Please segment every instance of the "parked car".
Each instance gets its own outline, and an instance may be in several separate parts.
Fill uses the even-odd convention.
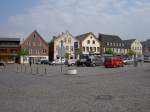
[[[41,64],[41,61],[37,61],[37,62],[34,63],[36,64]]]
[[[51,62],[52,65],[58,65],[65,64],[66,60],[65,62],[65,59],[60,60],[62,59],[58,59]]]
[[[88,66],[94,66],[92,67],[97,66],[102,66],[103,64],[103,60],[100,58],[96,58],[92,59],[90,58],[86,60],[85,65]]]
[[[37,64],[46,64],[50,65],[51,63],[47,60],[40,60],[34,63]]]
[[[144,62],[150,62],[150,56],[144,56]]]
[[[85,64],[87,59],[79,59],[81,60],[77,60],[76,64],[78,65],[76,66],[86,66],[86,64]]]
[[[4,66],[6,64],[2,61],[0,61],[0,66]]]
[[[123,60],[115,57],[111,57],[109,58],[105,58],[104,65],[106,68],[111,67],[115,68],[118,67],[123,67],[124,65],[124,64]]]
[[[124,64],[126,65],[133,64],[134,60],[133,58],[126,58],[124,59],[123,60]]]
[[[41,60],[40,64],[46,64],[50,65],[51,63],[47,60]]]
[[[66,61],[66,65],[71,66],[75,65],[76,63],[76,59],[70,59]]]

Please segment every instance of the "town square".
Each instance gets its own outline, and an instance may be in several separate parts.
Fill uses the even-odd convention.
[[[150,20],[150,0],[0,0],[0,112],[150,112]]]

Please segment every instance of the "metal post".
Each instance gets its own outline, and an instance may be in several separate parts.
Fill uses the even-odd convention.
[[[21,66],[21,73],[22,71],[22,64]]]
[[[47,71],[45,67],[45,76],[47,73]]]
[[[30,67],[31,71],[31,75],[32,73],[32,67]]]
[[[62,53],[63,41],[61,39],[61,73],[63,68],[62,63]]]
[[[25,67],[25,73],[27,70],[26,65]]]
[[[18,63],[17,66],[17,72],[19,72],[18,67]]]
[[[39,73],[38,68],[37,66],[36,71],[37,75]]]

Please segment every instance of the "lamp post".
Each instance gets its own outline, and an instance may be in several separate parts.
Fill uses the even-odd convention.
[[[62,56],[63,54],[62,53],[63,49],[62,51],[63,45],[63,40],[61,40],[61,54],[60,52],[61,58],[61,73],[63,68],[62,63]]]

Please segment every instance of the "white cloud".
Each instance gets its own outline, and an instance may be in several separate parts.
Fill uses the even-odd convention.
[[[131,38],[136,38],[141,39],[148,38],[149,35],[150,37],[150,22],[149,20],[150,16],[149,11],[150,13],[150,2],[147,0],[92,0],[40,0],[37,6],[30,9],[25,13],[23,14],[14,16],[10,18],[10,20],[9,25],[6,25],[5,31],[3,28],[3,32],[8,32],[12,32],[12,34],[23,34],[26,38],[32,30],[37,29],[47,41],[48,40],[54,35],[57,35],[62,32],[66,30],[70,31],[75,35],[91,31],[95,33],[99,33],[115,34],[120,36],[124,39]],[[9,27],[10,29],[7,28]]]

